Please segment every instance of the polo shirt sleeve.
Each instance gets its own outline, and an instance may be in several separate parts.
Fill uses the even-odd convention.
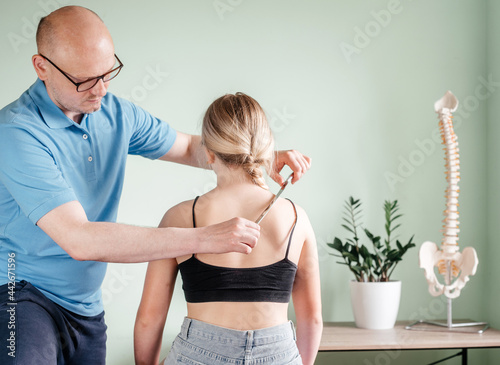
[[[130,108],[130,114],[133,118],[132,122],[134,129],[131,136],[128,153],[132,155],[140,155],[152,159],[158,159],[167,153],[175,142],[177,134],[175,130],[167,123],[153,116],[135,104],[128,102],[128,108]]]
[[[77,200],[75,193],[65,180],[51,155],[50,151],[36,138],[29,132],[21,127],[12,124],[3,126],[0,131],[0,168],[0,180],[18,204],[22,211],[34,224],[49,211],[69,201]]]

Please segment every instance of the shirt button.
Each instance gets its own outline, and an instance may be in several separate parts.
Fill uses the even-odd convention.
[[[92,156],[89,156],[88,159],[89,162],[92,162],[93,160]]]
[[[83,136],[82,136],[84,140],[87,140],[88,139],[88,135],[87,134],[83,134]]]

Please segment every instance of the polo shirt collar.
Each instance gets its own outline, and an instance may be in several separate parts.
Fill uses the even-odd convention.
[[[44,121],[50,128],[55,129],[66,128],[70,126],[74,125],[74,122],[64,114],[62,110],[55,104],[49,96],[47,92],[45,84],[40,79],[36,79],[38,80],[31,86],[29,90],[29,94],[40,111],[42,115]]]

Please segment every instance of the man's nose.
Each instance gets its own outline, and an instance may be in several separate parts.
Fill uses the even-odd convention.
[[[92,94],[98,96],[102,97],[107,94],[107,90],[109,83],[105,83],[101,78],[91,90],[90,90]]]

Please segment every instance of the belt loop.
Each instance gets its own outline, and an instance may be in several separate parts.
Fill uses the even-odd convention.
[[[186,340],[188,339],[188,335],[190,326],[192,322],[193,321],[189,318],[185,317],[184,321],[181,327],[181,337]]]
[[[246,345],[245,348],[245,364],[251,360],[253,344],[254,342],[254,331],[252,330],[251,330],[247,331]]]
[[[293,322],[292,321],[288,322],[290,323],[293,335],[293,340],[295,341],[297,340],[295,327]]]

